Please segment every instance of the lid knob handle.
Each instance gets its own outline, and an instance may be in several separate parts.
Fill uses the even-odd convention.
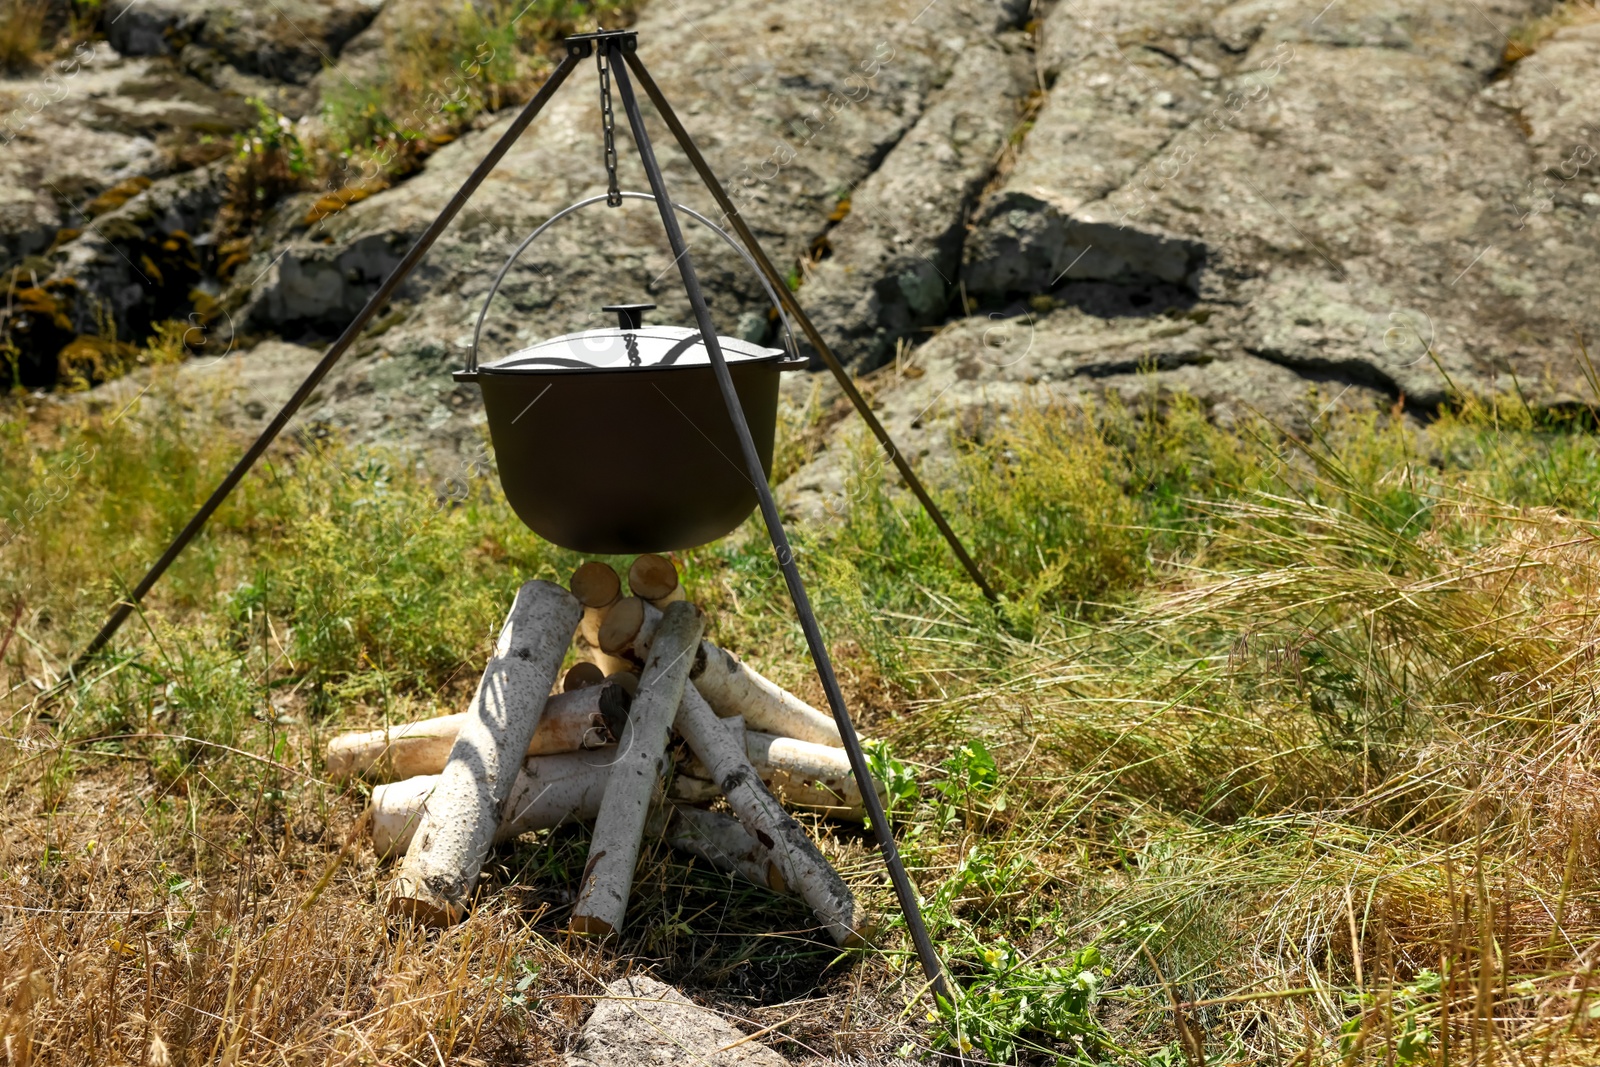
[[[639,330],[642,326],[643,312],[656,309],[656,305],[647,303],[627,304],[606,305],[602,307],[602,311],[613,312],[617,313],[619,326],[622,330]]]

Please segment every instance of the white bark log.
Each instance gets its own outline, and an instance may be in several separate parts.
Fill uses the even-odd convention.
[[[572,821],[591,822],[597,815],[616,753],[615,745],[599,750],[529,757],[502,809],[494,839],[497,844],[534,830],[547,829]],[[373,789],[371,829],[374,849],[381,858],[406,852],[429,797],[439,780],[439,775],[423,775]]]
[[[580,654],[594,663],[607,675],[632,668],[627,661],[607,654],[600,648],[599,631],[607,612],[623,597],[621,581],[613,568],[603,562],[589,561],[579,566],[569,581],[569,588],[583,606],[583,618],[579,626],[577,645]]]
[[[690,679],[718,714],[727,717],[742,715],[748,727],[768,733],[834,747],[843,747],[835,720],[759,674],[736,656],[706,641],[702,641]],[[642,663],[661,618],[661,611],[635,596],[618,601],[608,612],[600,630],[601,646],[609,654]]]
[[[628,585],[631,595],[641,598],[663,611],[668,604],[686,599],[675,565],[670,559],[656,554],[646,554],[638,557],[628,569]]]
[[[564,656],[581,617],[582,607],[570,593],[549,582],[531,581],[520,587],[471,707],[463,721],[441,777],[417,829],[416,838],[389,890],[389,912],[408,915],[428,925],[446,925],[459,920],[467,907],[500,820],[500,812],[512,788]]]
[[[745,732],[746,755],[764,782],[786,807],[803,809],[834,818],[860,822],[866,819],[862,797],[844,749],[749,730]],[[704,780],[712,778],[709,769],[697,759],[680,765],[680,771],[686,778]],[[881,800],[887,803],[887,795],[881,784],[875,783]]]
[[[667,810],[663,837],[671,847],[704,860],[717,869],[732,874],[777,893],[786,894],[790,892],[768,849],[753,837],[738,820],[723,813],[688,806],[670,805]]]
[[[723,791],[743,827],[767,850],[787,886],[804,899],[837,943],[843,946],[863,943],[871,919],[858,908],[852,892],[806,834],[761,781],[746,755],[742,720],[719,718],[692,685],[685,689],[676,722],[677,729]]]
[[[521,775],[508,801],[495,840],[502,843],[528,832],[553,828],[571,822],[591,822],[597,815],[609,776],[609,760],[615,757],[615,750],[537,757],[527,760],[529,773]],[[675,849],[700,858],[717,868],[782,894],[789,891],[769,853],[733,816],[671,803],[653,821],[659,824],[659,834]],[[375,851],[381,859],[402,854],[408,850],[429,798],[439,780],[435,774],[378,786],[372,793],[370,827]]]
[[[574,932],[605,935],[622,928],[641,840],[652,800],[667,764],[665,749],[672,725],[685,691],[695,648],[704,629],[704,617],[696,606],[683,601],[670,607],[661,623],[641,677],[639,691],[619,744],[619,750],[596,822],[588,857],[569,925]]]
[[[338,735],[327,743],[325,774],[336,782],[360,775],[381,782],[441,773],[467,714],[462,713],[372,730]],[[620,733],[632,700],[624,686],[605,684],[548,697],[525,755],[540,755],[596,748],[614,742]]]
[[[703,640],[691,678],[696,688],[718,714],[725,716],[741,715],[749,728],[771,734],[834,747],[842,747],[842,741],[836,724],[832,717],[812,707],[802,700],[764,677],[733,654]]]

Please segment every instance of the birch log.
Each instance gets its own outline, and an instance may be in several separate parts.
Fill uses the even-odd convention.
[[[555,827],[569,821],[592,821],[598,812],[616,753],[615,745],[592,751],[528,757],[504,806],[494,840],[497,844],[530,831]],[[439,781],[439,774],[429,774],[375,787],[371,799],[373,846],[380,858],[407,852],[427,801]],[[700,787],[692,793],[697,798],[703,794]]]
[[[327,743],[325,772],[332,780],[344,780],[358,775],[386,782],[442,772],[467,712],[373,730],[338,735]],[[549,696],[525,755],[541,755],[597,748],[618,738],[632,698],[623,686],[606,684]]]
[[[495,840],[501,843],[531,831],[553,828],[574,821],[591,822],[597,815],[609,776],[609,761],[616,749],[603,751],[535,757],[528,761],[532,775],[522,774],[508,801]],[[767,849],[744,829],[737,819],[721,813],[671,803],[656,818],[660,834],[674,849],[702,858],[716,868],[780,893],[788,890]],[[370,824],[375,852],[382,858],[403,854],[409,847],[429,797],[439,781],[436,774],[378,786],[372,794]]]
[[[761,675],[736,656],[706,641],[702,641],[690,679],[718,714],[727,717],[741,714],[749,727],[772,734],[835,747],[843,747],[835,720]],[[661,611],[637,597],[630,597],[618,601],[606,612],[600,630],[601,647],[609,654],[642,663],[661,619]]]
[[[582,606],[568,591],[548,582],[532,581],[520,587],[472,705],[462,723],[443,772],[417,828],[416,840],[389,889],[389,913],[408,915],[428,925],[446,925],[459,920],[467,906],[499,823],[501,810],[510,793],[568,646],[581,618]]]
[[[494,839],[497,844],[531,831],[551,828],[573,821],[590,822],[597,815],[616,750],[614,745],[599,750],[528,757],[502,810]],[[439,782],[438,774],[420,776],[374,788],[371,800],[373,849],[381,858],[406,852],[430,795]]]
[[[605,653],[600,647],[599,629],[607,613],[621,598],[621,582],[614,569],[602,562],[590,561],[578,566],[569,581],[570,590],[583,606],[583,619],[579,626],[577,643],[579,651],[597,665],[607,675],[632,668],[628,662]]]
[[[663,611],[668,604],[686,599],[675,565],[670,559],[653,553],[639,556],[630,567],[628,573],[628,583],[630,594],[644,600]]]
[[[859,909],[851,891],[806,834],[761,781],[745,753],[742,720],[720,718],[692,685],[685,689],[675,725],[698,758],[704,763],[746,830],[771,852],[772,861],[786,884],[805,900],[839,946],[862,944],[870,918]]]
[[[744,736],[747,757],[763,781],[787,808],[801,808],[834,818],[858,821],[866,819],[862,795],[844,750],[746,729]],[[696,759],[680,764],[680,771],[691,779],[709,779],[713,776],[704,764]],[[887,804],[887,794],[880,783],[875,783],[880,799]]]
[[[730,652],[703,641],[691,677],[697,690],[718,713],[724,716],[741,715],[751,729],[823,745],[842,747],[842,740],[834,719],[767,679]]]
[[[663,837],[674,849],[703,859],[719,870],[739,876],[755,884],[785,895],[789,890],[768,849],[752,836],[737,819],[722,813],[688,806],[670,805],[667,810]]]
[[[686,689],[688,674],[705,623],[700,609],[685,601],[670,606],[661,622],[642,673],[639,692],[629,716],[596,822],[587,861],[569,926],[574,932],[605,935],[621,928],[624,919],[641,840],[653,796],[667,765],[666,748],[671,728]]]
[[[746,754],[756,772],[785,805],[840,819],[862,821],[865,815],[860,793],[843,750],[754,731],[745,731]],[[450,715],[373,731],[341,735],[328,743],[327,774],[340,780],[360,775],[374,781],[395,782],[442,772],[464,715]],[[531,758],[567,752],[592,751],[611,746],[622,733],[630,698],[618,683],[608,679],[606,686],[579,691],[588,694],[581,703],[574,692],[552,697],[526,754]],[[696,759],[682,762],[670,792],[673,800],[689,803],[706,803],[720,795],[710,780],[710,771]],[[886,802],[885,790],[878,784],[879,797]]]

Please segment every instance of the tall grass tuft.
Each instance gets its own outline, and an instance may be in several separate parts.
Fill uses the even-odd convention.
[[[0,0],[0,72],[22,72],[31,69],[48,43],[46,38],[50,12],[49,0]]]

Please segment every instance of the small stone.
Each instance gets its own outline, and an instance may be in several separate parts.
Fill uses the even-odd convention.
[[[610,983],[605,997],[599,1000],[583,1029],[577,1052],[566,1057],[567,1067],[673,1067],[689,1063],[710,1067],[787,1067],[787,1059],[738,1031],[717,1015],[692,1003],[675,988],[645,976],[635,976]]]

